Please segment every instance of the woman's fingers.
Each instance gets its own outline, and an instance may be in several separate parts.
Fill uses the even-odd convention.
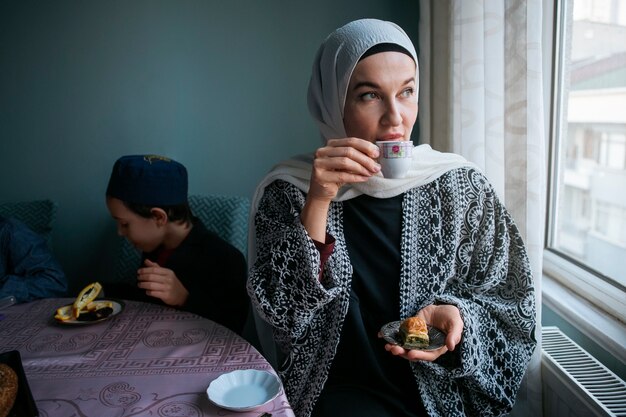
[[[318,149],[316,155],[324,156],[335,155],[333,156],[342,155],[346,155],[346,152],[351,150],[356,152],[354,155],[361,154],[369,158],[374,159],[378,157],[380,152],[378,146],[364,140],[356,138],[346,138],[344,139],[333,139],[328,141],[324,147]]]
[[[379,151],[377,146],[369,142],[355,138],[348,138],[339,140],[330,140],[325,147],[318,149],[316,155],[315,162],[322,162],[329,169],[350,171],[364,174],[375,173],[380,170],[380,166],[375,160],[378,156]]]
[[[446,340],[446,348],[452,352],[461,341],[464,327],[464,323],[459,310],[455,305],[440,304],[442,305],[430,305],[421,310],[418,315],[419,316],[426,320],[426,322],[447,333]]]
[[[406,359],[413,361],[433,361],[448,351],[448,350],[445,346],[439,349],[430,351],[416,350],[411,350],[407,351],[406,355]]]
[[[334,139],[327,140],[326,147],[331,148],[340,148],[344,147],[356,149],[371,158],[377,158],[379,154],[379,150],[378,146],[368,141],[358,138],[352,137],[348,137],[350,138]]]
[[[346,156],[338,156],[316,158],[314,162],[314,170],[322,172],[343,172],[368,177],[374,174],[380,170],[380,166],[373,160],[369,158]]]
[[[395,356],[399,356],[407,360],[412,361],[434,361],[449,350],[444,346],[439,349],[426,351],[427,350],[419,350],[415,349],[407,350],[397,345],[390,344],[386,344],[385,349]]]
[[[333,199],[341,186],[348,183],[358,183],[367,181],[370,177],[380,171],[380,166],[375,159],[378,155],[379,151],[376,145],[359,138],[330,139],[326,145],[316,151],[311,179],[311,185],[308,198],[329,201]]]

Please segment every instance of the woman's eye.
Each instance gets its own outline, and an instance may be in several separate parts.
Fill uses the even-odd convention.
[[[364,101],[370,101],[376,99],[377,97],[376,93],[372,92],[366,92],[368,93],[361,94],[360,98]]]
[[[410,87],[403,90],[402,95],[405,97],[410,97],[414,95],[414,88]]]

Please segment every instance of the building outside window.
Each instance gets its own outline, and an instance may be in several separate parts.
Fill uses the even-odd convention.
[[[562,263],[567,263],[584,272],[582,280],[588,282],[595,280],[602,281],[603,290],[618,301],[606,310],[624,322],[626,302],[618,300],[626,294],[626,0],[571,0],[560,2],[555,64],[556,72],[555,95],[552,124],[553,146],[551,152],[551,182],[547,250]],[[579,287],[569,275],[558,280],[587,296],[590,286]],[[591,297],[597,305],[604,295],[600,294]]]

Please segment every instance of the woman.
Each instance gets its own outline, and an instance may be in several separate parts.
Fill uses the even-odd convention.
[[[519,232],[484,175],[460,156],[435,152],[428,145],[415,146],[412,167],[405,179],[386,179],[381,177],[376,140],[409,140],[418,112],[418,65],[414,47],[404,31],[393,23],[365,18],[340,27],[325,40],[317,53],[309,86],[308,105],[325,142],[311,157],[298,157],[276,166],[259,185],[253,202],[248,291],[252,299],[262,340],[271,329],[271,346],[265,339],[264,353],[274,359],[291,404],[298,416],[436,416],[501,415],[510,411],[534,345],[534,293],[528,260]],[[435,351],[408,350],[384,342],[379,333],[382,324],[418,315],[446,334],[445,346]]]

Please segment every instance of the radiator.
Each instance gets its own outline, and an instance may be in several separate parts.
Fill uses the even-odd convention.
[[[608,369],[564,334],[556,327],[543,327],[542,332],[542,364],[543,416],[548,417],[579,417],[612,416],[626,417],[626,383],[618,376]]]

